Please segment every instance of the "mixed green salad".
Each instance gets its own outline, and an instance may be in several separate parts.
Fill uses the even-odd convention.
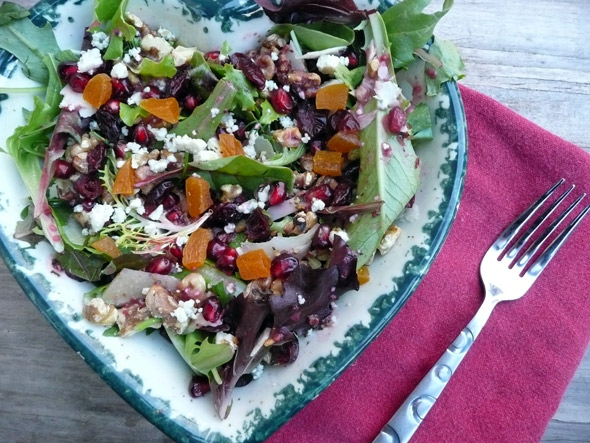
[[[39,28],[28,19],[28,11],[7,1],[0,8],[0,47],[17,56],[26,75],[39,83],[32,110],[23,110],[26,123],[8,138],[5,151],[12,156],[31,198],[14,236],[32,244],[44,238],[55,248],[54,268],[75,279],[93,282],[97,288],[84,296],[83,314],[88,321],[105,326],[105,336],[124,337],[157,331],[169,339],[194,373],[190,393],[199,397],[211,391],[219,416],[224,419],[230,412],[232,391],[259,377],[266,365],[286,365],[298,358],[298,337],[335,323],[335,301],[347,290],[356,290],[370,278],[369,266],[376,252],[388,253],[400,232],[393,222],[406,206],[412,206],[421,167],[412,145],[433,136],[426,96],[438,95],[441,83],[461,77],[462,63],[454,44],[432,38],[433,27],[453,4],[446,0],[441,10],[430,14],[423,12],[429,0],[404,0],[382,13],[358,9],[352,0],[284,0],[279,7],[269,0],[256,1],[276,24],[248,53],[234,52],[229,40],[210,53],[177,40],[172,29],[157,27],[126,11],[127,0],[95,0],[95,19],[87,29],[80,49],[59,47],[49,24]],[[421,68],[410,97],[405,98],[396,81],[396,72],[417,65]]]

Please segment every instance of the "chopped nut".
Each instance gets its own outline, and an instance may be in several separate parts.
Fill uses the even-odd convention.
[[[281,279],[277,279],[272,282],[270,289],[273,295],[282,295],[283,293],[283,282]]]
[[[114,305],[107,304],[102,298],[98,297],[90,300],[88,303],[84,304],[83,310],[83,314],[86,319],[92,323],[108,326],[112,326],[117,320],[117,310]]]
[[[269,34],[262,43],[262,46],[265,48],[272,49],[276,48],[278,49],[282,49],[287,44],[286,40],[277,34]]]
[[[309,153],[306,153],[308,154],[304,154],[299,160],[299,163],[304,170],[307,171],[313,171],[313,155]]]
[[[256,65],[260,68],[264,75],[267,80],[272,80],[276,73],[276,69],[275,64],[270,55],[258,55],[255,60]]]
[[[136,333],[135,327],[143,321],[151,317],[150,311],[142,304],[137,303],[127,307],[118,311],[117,320],[117,324],[119,327],[119,337],[127,337]]]
[[[146,296],[146,305],[152,316],[162,318],[163,324],[167,327],[174,329],[176,333],[181,333],[186,329],[186,325],[181,325],[173,314],[178,307],[178,303],[175,298],[171,295],[169,291],[157,283],[150,288]]]
[[[184,277],[181,281],[178,287],[179,290],[184,290],[189,289],[196,292],[199,292],[204,295],[207,289],[206,281],[200,273],[194,272]]]
[[[302,136],[299,128],[295,127],[279,130],[273,132],[273,136],[275,140],[279,142],[282,146],[291,148],[298,147],[301,143]]]
[[[383,255],[390,251],[393,246],[401,234],[401,229],[393,224],[386,232],[381,241],[378,247],[379,252]]]
[[[302,71],[293,71],[288,74],[289,83],[295,87],[296,91],[302,99],[308,99],[314,97],[318,92],[321,81],[321,77],[317,73],[313,73]]]
[[[313,212],[309,211],[307,212],[301,211],[294,216],[293,220],[289,222],[284,226],[283,230],[286,235],[299,235],[308,231],[317,223],[317,215]]]
[[[243,191],[242,186],[238,185],[227,184],[220,187],[222,193],[221,200],[223,202],[230,202],[234,201],[237,197],[241,195]]]
[[[312,172],[307,171],[302,173],[295,173],[295,179],[294,183],[296,187],[304,189],[309,189],[315,182],[317,178],[316,174]]]

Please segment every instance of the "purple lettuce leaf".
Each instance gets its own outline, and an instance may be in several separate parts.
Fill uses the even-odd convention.
[[[258,5],[260,5],[271,20],[276,23],[298,23],[322,20],[344,24],[352,24],[354,25],[367,18],[367,11],[363,11],[359,10],[353,0],[283,0],[278,6],[271,0],[255,0]]]

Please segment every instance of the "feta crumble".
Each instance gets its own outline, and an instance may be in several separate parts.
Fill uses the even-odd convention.
[[[335,228],[330,232],[329,237],[329,239],[330,243],[334,244],[334,236],[337,235],[341,237],[347,244],[349,240],[349,237],[345,230],[339,228]]]
[[[321,55],[317,61],[317,69],[322,73],[326,75],[333,75],[336,69],[339,65],[348,66],[349,62],[348,57],[340,57],[333,55]]]
[[[120,207],[115,207],[111,219],[114,223],[122,223],[124,222],[126,218],[126,214],[124,209]]]
[[[375,85],[375,97],[377,100],[379,109],[386,110],[398,105],[400,104],[398,98],[401,93],[401,89],[391,81],[377,81]]]
[[[128,76],[128,71],[127,67],[124,63],[120,62],[119,62],[115,64],[111,70],[111,77],[119,79],[127,78]]]
[[[211,112],[212,117],[214,118],[219,114],[220,110],[217,108],[213,107],[210,112]]]
[[[271,92],[278,89],[278,85],[272,80],[267,80],[265,83],[264,91],[265,90]]]
[[[145,212],[145,208],[142,200],[141,199],[136,197],[136,198],[131,199],[128,204],[128,209],[133,210],[135,210],[139,215],[143,215]]]
[[[110,39],[109,39],[108,35],[103,32],[96,32],[92,34],[92,38],[91,45],[95,48],[102,50],[106,49],[109,45],[109,43]]]
[[[93,48],[86,51],[83,51],[77,64],[78,70],[81,73],[86,73],[93,74],[96,69],[102,66],[103,62],[101,55],[100,50],[96,48]]]
[[[142,93],[138,91],[138,92],[133,93],[127,100],[127,104],[131,106],[137,106],[141,103],[142,99]]]
[[[228,223],[224,228],[224,232],[227,232],[225,233],[230,234],[234,232],[236,227],[234,223]]]
[[[298,303],[299,305],[303,305],[306,301],[306,299],[300,294],[297,295]]]
[[[99,231],[110,219],[114,211],[113,207],[107,204],[96,204],[89,213],[90,232],[95,233]]]
[[[180,247],[184,246],[188,241],[188,236],[180,236],[176,239],[175,243]]]
[[[253,199],[251,199],[241,204],[237,207],[237,211],[244,214],[249,214],[255,210],[258,206],[258,201]]]
[[[163,205],[160,204],[154,211],[150,213],[148,217],[152,220],[155,221],[161,220],[160,219],[163,214],[164,210]]]
[[[279,121],[283,128],[286,129],[293,127],[295,124],[294,120],[288,116],[284,115],[286,116],[283,116],[279,117]]]
[[[311,207],[311,211],[313,212],[317,212],[322,210],[325,209],[325,204],[322,200],[314,198]]]
[[[259,378],[262,374],[264,369],[264,365],[260,364],[256,367],[255,367],[251,373],[252,376],[254,380]]]
[[[160,173],[166,171],[167,167],[169,163],[168,159],[164,158],[165,159],[156,160],[152,159],[148,160],[148,165],[150,169],[153,173]]]

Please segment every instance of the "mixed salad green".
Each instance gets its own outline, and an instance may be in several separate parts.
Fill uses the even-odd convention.
[[[126,11],[127,0],[95,0],[95,20],[86,30],[81,50],[59,48],[49,24],[39,28],[28,19],[28,11],[8,1],[0,5],[0,47],[17,56],[26,75],[38,83],[33,110],[23,110],[26,122],[7,139],[6,152],[12,156],[31,198],[14,237],[33,243],[44,237],[55,248],[55,267],[73,278],[95,283],[97,288],[83,297],[86,320],[106,327],[105,335],[124,337],[157,330],[168,338],[195,374],[189,388],[195,397],[211,391],[221,419],[230,413],[232,390],[257,378],[266,365],[285,365],[298,358],[298,337],[335,322],[334,302],[345,290],[356,289],[369,279],[369,266],[376,252],[387,253],[400,233],[393,221],[412,201],[418,186],[420,163],[412,144],[433,137],[426,97],[438,94],[442,83],[461,77],[462,63],[454,44],[432,38],[433,27],[453,4],[446,0],[441,11],[430,14],[423,12],[429,0],[404,0],[383,12],[359,10],[352,0],[326,0],[256,1],[276,24],[248,53],[233,52],[230,41],[207,54],[176,39],[174,30],[152,27]],[[412,97],[404,98],[394,72],[420,65]]]

